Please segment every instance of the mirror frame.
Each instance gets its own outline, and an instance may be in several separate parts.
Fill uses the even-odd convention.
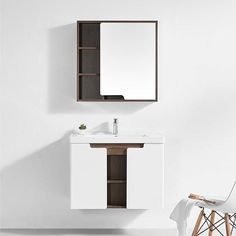
[[[156,20],[85,20],[87,21],[82,20],[78,20],[77,23],[77,102],[157,102],[158,100],[158,21]],[[109,98],[103,99],[82,99],[80,98],[82,91],[81,93],[81,88],[80,84],[82,73],[80,73],[80,51],[81,47],[79,38],[80,38],[79,24],[87,24],[85,23],[90,24],[112,23],[154,23],[155,25],[155,89],[155,99],[147,99],[143,100],[141,99],[130,100],[120,99],[113,99]],[[100,77],[100,72],[98,75]]]

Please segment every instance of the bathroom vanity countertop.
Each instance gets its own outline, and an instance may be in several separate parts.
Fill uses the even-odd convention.
[[[164,136],[159,134],[155,135],[123,135],[121,134],[116,136],[111,134],[87,134],[83,135],[79,134],[71,134],[70,139],[70,143],[74,144],[79,143],[83,144],[92,143],[156,143],[163,144],[165,140]]]

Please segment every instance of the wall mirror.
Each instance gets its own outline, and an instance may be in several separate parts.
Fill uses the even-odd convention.
[[[77,101],[157,101],[157,21],[77,21],[77,28]]]

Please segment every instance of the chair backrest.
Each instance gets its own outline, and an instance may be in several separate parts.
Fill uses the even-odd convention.
[[[224,204],[224,206],[227,210],[227,213],[236,213],[236,181],[235,181],[229,195]]]

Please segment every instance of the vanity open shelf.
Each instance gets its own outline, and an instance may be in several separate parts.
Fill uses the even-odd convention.
[[[93,148],[105,148],[107,151],[107,208],[126,208],[127,190],[126,192],[127,186],[127,148],[142,148],[144,144],[121,144],[117,143],[119,144],[91,144],[90,146]]]
[[[107,185],[108,183],[107,190],[107,205],[108,209],[109,207],[116,208],[114,207],[123,208],[121,207],[126,208],[126,190],[127,170],[127,156],[126,154],[124,155],[107,155]],[[120,151],[123,152],[123,150]]]

